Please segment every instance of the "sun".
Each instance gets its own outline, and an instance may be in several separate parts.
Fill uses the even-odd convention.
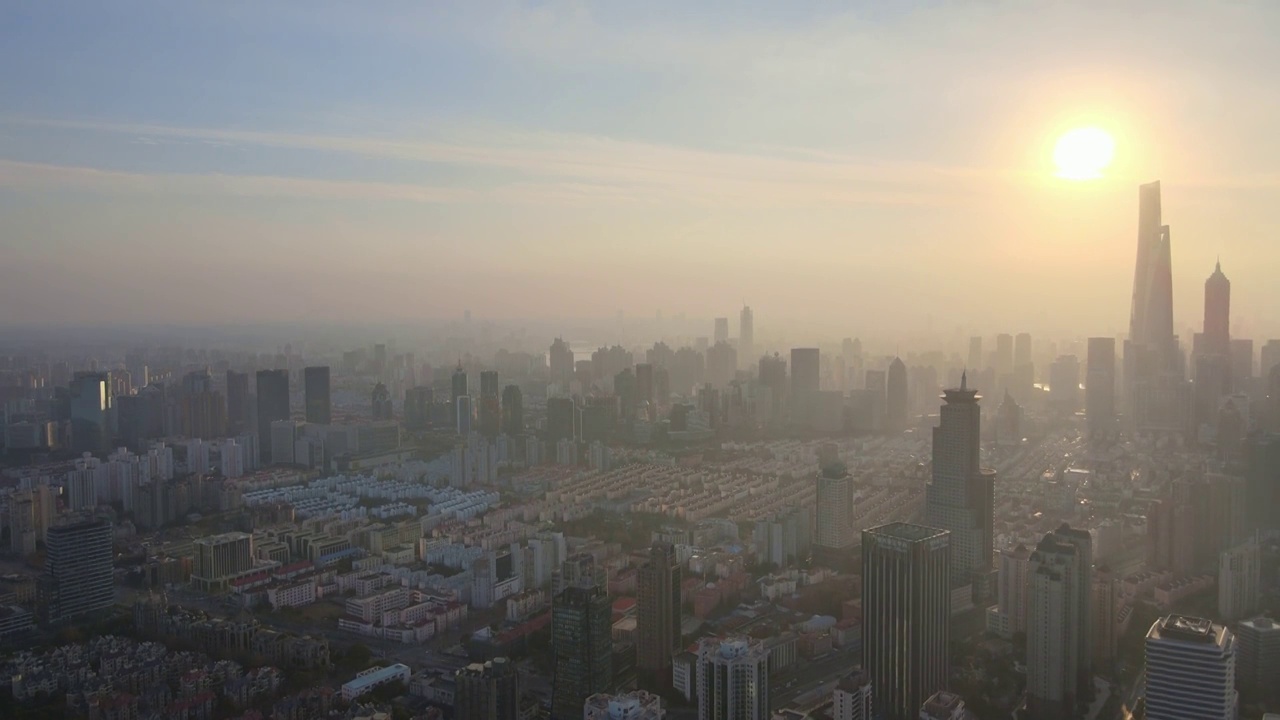
[[[1057,169],[1056,175],[1061,178],[1080,181],[1100,178],[1113,159],[1115,144],[1110,134],[1098,127],[1083,127],[1070,130],[1061,136],[1056,143],[1053,154],[1054,163]]]

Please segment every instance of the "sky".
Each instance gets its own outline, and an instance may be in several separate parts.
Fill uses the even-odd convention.
[[[734,315],[744,300],[755,307],[758,327],[797,321],[837,332],[883,334],[939,326],[981,333],[1115,334],[1126,329],[1136,246],[1137,184],[1160,179],[1173,243],[1176,323],[1181,333],[1200,325],[1203,283],[1218,256],[1233,285],[1235,334],[1280,338],[1279,252],[1271,212],[1280,185],[1280,96],[1273,87],[1280,67],[1280,5],[1273,2],[800,2],[705,0],[698,2],[415,2],[122,0],[110,3],[14,0],[0,8],[0,325],[410,321],[420,318],[537,318],[667,314]],[[1074,182],[1055,177],[1050,157],[1057,135],[1076,126],[1101,126],[1116,139],[1116,161],[1101,180]]]

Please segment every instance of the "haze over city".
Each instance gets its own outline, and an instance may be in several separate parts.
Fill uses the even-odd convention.
[[[1280,159],[1280,4],[1171,2],[474,2],[47,2],[0,7],[0,493],[0,719],[150,720],[1280,720],[1280,250],[1274,240]]]
[[[843,333],[855,319],[863,333],[984,332],[1013,325],[1055,334],[1121,333],[1132,258],[1134,185],[1162,179],[1178,257],[1173,269],[1179,330],[1194,324],[1194,289],[1218,255],[1233,272],[1242,333],[1277,332],[1255,309],[1280,303],[1265,261],[1275,252],[1268,220],[1280,151],[1272,133],[1280,118],[1270,87],[1280,58],[1270,37],[1280,11],[1267,3],[985,4],[683,3],[632,5],[581,3],[382,4],[375,13],[340,2],[88,5],[53,1],[6,7],[0,127],[0,227],[7,252],[0,279],[3,325],[346,323],[473,317],[498,320],[685,313],[710,319],[746,299],[770,322]],[[1052,176],[1053,139],[1080,124],[1099,126],[1115,137],[1115,161],[1099,180],[1075,183]]]

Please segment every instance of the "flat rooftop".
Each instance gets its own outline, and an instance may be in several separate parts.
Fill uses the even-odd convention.
[[[946,530],[903,522],[893,522],[870,529],[865,532],[907,541],[919,541],[947,534]]]

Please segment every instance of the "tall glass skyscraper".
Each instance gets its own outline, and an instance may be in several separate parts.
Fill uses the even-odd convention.
[[[50,527],[46,537],[46,564],[41,586],[46,619],[50,624],[81,617],[109,608],[114,604],[112,535],[112,526],[105,521],[95,520]]]
[[[949,680],[950,598],[950,534],[945,530],[904,523],[892,523],[862,532],[863,621],[863,665],[870,675],[877,715],[887,720],[915,720],[924,701],[937,691],[946,689]]]
[[[607,595],[601,587],[590,585],[569,586],[554,599],[552,613],[552,639],[555,669],[552,696],[552,720],[577,720],[582,717],[585,700],[596,693],[610,692],[613,688],[612,645],[612,608]]]

